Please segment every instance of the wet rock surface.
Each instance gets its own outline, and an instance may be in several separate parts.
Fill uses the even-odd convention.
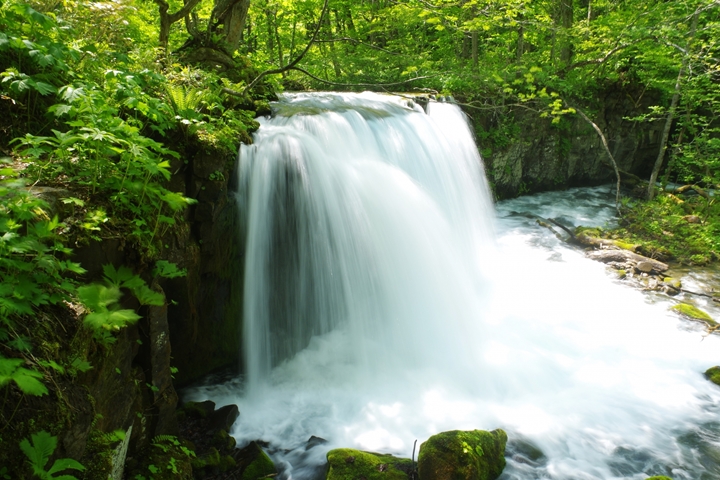
[[[505,449],[508,438],[503,430],[497,429],[490,432],[481,430],[444,432],[431,437],[421,445],[418,460],[418,470],[419,478],[423,480],[493,480],[499,477],[505,466]]]
[[[191,461],[193,476],[197,479],[223,480],[228,479],[254,480],[273,477],[277,472],[274,464],[258,442],[253,442],[242,448],[237,448],[235,439],[228,433],[240,413],[236,405],[229,405],[216,409],[213,401],[187,402],[178,412],[181,437],[187,440],[195,453],[195,457]]]

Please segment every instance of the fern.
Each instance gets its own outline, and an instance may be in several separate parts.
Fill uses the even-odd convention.
[[[204,92],[192,89],[186,89],[179,85],[167,85],[166,89],[168,93],[169,99],[176,115],[187,118],[196,116],[204,96]]]
[[[31,441],[25,439],[20,442],[20,448],[26,456],[34,474],[42,480],[78,480],[74,475],[56,475],[68,469],[82,471],[86,470],[84,466],[75,460],[68,458],[59,459],[55,461],[48,471],[44,469],[57,446],[57,437],[51,435],[45,431],[41,431],[31,436]]]

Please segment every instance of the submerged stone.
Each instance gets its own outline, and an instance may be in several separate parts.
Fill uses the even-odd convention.
[[[398,458],[391,455],[368,452],[350,449],[335,449],[327,453],[328,467],[326,480],[354,480],[358,479],[367,480],[406,480],[413,469],[413,462],[409,459]]]
[[[690,318],[707,322],[714,326],[716,323],[710,315],[696,307],[687,303],[680,303],[673,306],[670,309]]]
[[[502,472],[506,463],[504,455],[507,439],[507,435],[503,430],[497,429],[490,432],[481,430],[444,432],[431,437],[421,445],[418,460],[418,470],[419,478],[423,480],[495,480]]]

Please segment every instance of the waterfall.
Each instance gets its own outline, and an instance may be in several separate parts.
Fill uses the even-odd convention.
[[[246,374],[233,381],[190,389],[185,398],[238,404],[241,415],[232,433],[240,444],[261,438],[286,479],[316,479],[330,448],[349,447],[410,457],[414,440],[421,442],[439,431],[504,428],[508,433],[507,466],[501,480],[633,479],[664,474],[677,480],[720,479],[720,389],[701,375],[720,360],[720,337],[704,335],[704,328],[668,312],[674,300],[628,287],[603,265],[589,260],[536,223],[537,216],[562,219],[568,225],[602,226],[614,219],[612,188],[578,189],[519,198],[492,206],[480,158],[463,115],[454,105],[430,102],[427,114],[407,98],[372,94],[313,94],[285,95],[274,107],[274,116],[262,120],[253,145],[241,148],[238,199],[246,231],[243,330]],[[310,435],[324,437],[329,443],[305,449]],[[709,298],[700,306],[719,319],[720,311]]]
[[[447,336],[473,313],[463,308],[467,298],[482,295],[483,285],[476,266],[483,262],[479,252],[491,242],[493,212],[479,154],[463,114],[453,104],[431,103],[427,114],[410,99],[365,93],[360,95],[326,94],[298,94],[286,96],[271,119],[264,120],[253,145],[241,147],[239,176],[248,226],[245,274],[244,341],[248,379],[251,386],[267,377],[272,368],[307,347],[311,338],[343,327],[359,340],[344,360],[361,364],[367,371],[425,361],[437,350],[456,341]]]

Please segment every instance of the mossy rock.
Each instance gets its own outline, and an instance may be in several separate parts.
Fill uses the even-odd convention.
[[[503,430],[497,429],[490,432],[481,430],[444,432],[431,437],[421,445],[418,460],[418,475],[423,480],[495,480],[502,472],[506,463],[504,455],[507,439],[507,435]]]
[[[645,480],[673,480],[672,478],[665,476],[655,476],[651,477],[649,477]]]
[[[716,366],[709,368],[704,374],[707,379],[716,384],[720,386],[720,366]]]
[[[155,480],[192,480],[194,462],[182,449],[179,445],[164,443],[154,443],[137,456],[142,460],[138,463],[132,464],[127,464],[128,470],[125,478],[151,478]]]
[[[707,322],[712,325],[717,325],[710,315],[694,306],[686,303],[680,303],[673,306],[670,309],[690,318]]]
[[[241,476],[241,480],[256,480],[276,474],[277,470],[273,462],[269,457],[256,442],[251,442],[248,446],[244,448],[239,452],[237,464],[242,472]]]
[[[368,452],[351,449],[335,449],[327,453],[328,469],[326,480],[406,480],[413,467],[412,461],[408,459],[397,458],[391,455]]]
[[[203,419],[208,417],[210,415],[215,411],[215,403],[211,401],[207,400],[202,402],[187,402],[183,405],[182,410],[186,416],[193,418],[199,418]]]
[[[666,284],[672,287],[677,290],[680,290],[682,287],[682,283],[680,279],[669,277],[667,277],[662,281]]]

